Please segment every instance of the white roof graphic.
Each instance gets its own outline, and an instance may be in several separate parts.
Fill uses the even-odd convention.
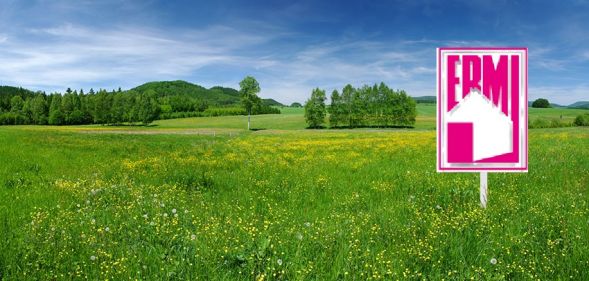
[[[448,113],[448,122],[473,122],[473,160],[476,161],[512,152],[513,150],[512,144],[513,126],[511,119],[502,112],[500,108],[495,105],[477,90],[471,90],[471,92],[457,105]]]

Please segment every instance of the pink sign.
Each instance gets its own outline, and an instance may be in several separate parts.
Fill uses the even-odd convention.
[[[527,48],[437,48],[437,168],[439,172],[453,172],[468,171],[473,172],[496,171],[511,171],[528,172],[527,146]]]

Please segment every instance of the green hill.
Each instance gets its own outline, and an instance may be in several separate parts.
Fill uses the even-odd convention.
[[[262,99],[263,104],[265,105],[272,106],[277,106],[281,107],[285,106],[281,103],[273,99],[269,98],[267,99]]]
[[[435,96],[420,96],[416,97],[411,97],[418,103],[436,103],[437,97]]]
[[[132,90],[142,93],[152,90],[160,97],[173,96],[177,96],[186,97],[199,100],[208,104],[217,105],[230,105],[239,103],[239,94],[237,90],[230,88],[226,88],[218,86],[207,89],[202,86],[179,80],[177,81],[165,81],[149,82],[134,88]]]
[[[238,90],[231,88],[217,86],[207,89],[199,85],[180,80],[176,81],[161,81],[149,82],[131,89],[132,90],[142,93],[152,90],[160,97],[167,97],[176,96],[187,97],[193,99],[197,99],[202,102],[212,105],[234,105],[240,103],[240,96]],[[285,106],[274,99],[263,99],[263,104],[270,106]]]
[[[20,96],[24,101],[28,98],[34,97],[37,93],[30,90],[19,87],[7,86],[0,86],[0,112],[4,110],[4,111],[8,111],[10,108],[10,100],[15,96]]]
[[[589,101],[579,101],[567,106],[571,108],[576,108],[589,109]]]

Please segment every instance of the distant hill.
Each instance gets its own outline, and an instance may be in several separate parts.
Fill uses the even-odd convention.
[[[220,87],[218,86],[207,89],[202,86],[179,80],[177,81],[167,81],[149,82],[134,88],[132,90],[142,93],[152,90],[160,97],[169,96],[177,96],[186,97],[199,100],[206,103],[211,104],[225,105],[236,104],[240,102],[239,94],[237,90],[230,88]]]
[[[418,103],[436,103],[437,97],[435,96],[421,96],[417,97],[411,97]]]
[[[31,97],[32,97],[39,93],[37,93],[27,89],[21,88],[23,87],[4,86],[0,86],[0,112],[2,111],[1,109],[6,109],[10,108],[10,100],[15,96],[19,96],[24,100]]]
[[[277,106],[281,107],[284,106],[283,104],[273,99],[269,98],[267,99],[262,99],[263,104],[271,106]]]
[[[151,90],[155,91],[160,97],[169,96],[182,96],[200,100],[208,104],[227,105],[232,105],[240,103],[240,96],[238,90],[231,88],[217,86],[207,89],[199,85],[180,80],[176,81],[163,81],[149,82],[131,89],[142,93]],[[274,106],[285,106],[274,99],[262,99],[263,105]]]
[[[569,105],[568,107],[573,108],[589,109],[589,101],[579,101]]]

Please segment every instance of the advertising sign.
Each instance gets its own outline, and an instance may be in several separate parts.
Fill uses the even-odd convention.
[[[527,142],[527,48],[447,48],[437,48],[437,172],[475,172],[508,171],[527,172],[528,167]]]

